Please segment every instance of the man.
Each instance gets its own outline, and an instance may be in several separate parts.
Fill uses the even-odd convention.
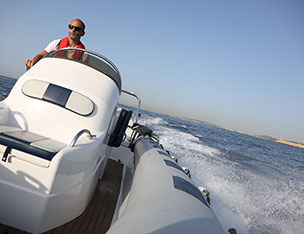
[[[81,43],[80,39],[85,33],[85,24],[79,19],[75,19],[71,21],[72,22],[68,25],[69,29],[68,31],[69,35],[69,36],[65,38],[52,41],[41,53],[37,55],[31,60],[26,60],[25,59],[24,64],[30,68],[36,63],[45,55],[49,52],[58,49],[60,49],[68,47],[75,47],[85,49],[85,46]]]

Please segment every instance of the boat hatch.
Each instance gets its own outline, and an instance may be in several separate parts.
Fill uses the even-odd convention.
[[[47,82],[39,80],[29,80],[25,82],[22,88],[22,92],[27,96],[41,100],[46,101],[65,108],[73,112],[84,116],[88,116],[93,112],[94,108],[94,103],[87,97],[79,93],[63,87]]]

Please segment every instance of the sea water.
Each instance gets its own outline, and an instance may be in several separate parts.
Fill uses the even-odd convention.
[[[159,136],[161,144],[174,155],[178,158],[179,164],[190,169],[192,178],[195,184],[207,188],[211,194],[211,206],[225,231],[234,226],[240,234],[278,234],[282,233],[291,234],[297,234],[304,233],[304,150],[227,130],[196,121],[192,121],[160,114],[148,111],[142,111],[140,123],[148,126]],[[7,96],[16,80],[0,76],[0,96]]]

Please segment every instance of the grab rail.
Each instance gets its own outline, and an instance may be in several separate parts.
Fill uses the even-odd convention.
[[[68,48],[63,48],[55,51],[53,52],[57,52],[67,50],[74,50],[86,52],[94,55],[102,59],[112,66],[112,67],[117,74],[120,79],[121,79],[120,73],[118,69],[111,60],[104,56],[96,52],[90,50],[78,48],[66,47]]]
[[[96,135],[92,135],[88,129],[84,129],[80,131],[75,135],[75,136],[71,142],[70,145],[72,147],[74,147],[76,143],[80,136],[81,136],[86,133],[88,134],[89,139],[91,139],[95,137],[96,137]]]
[[[138,105],[137,110],[135,123],[139,122],[138,121],[138,119],[140,115],[141,101],[140,97],[138,97],[135,93],[125,90],[121,90],[121,92],[122,92],[135,97],[138,101]]]

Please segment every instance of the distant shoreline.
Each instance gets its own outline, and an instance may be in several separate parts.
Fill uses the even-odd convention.
[[[248,135],[254,137],[260,138],[261,139],[270,141],[286,145],[302,149],[304,149],[304,145],[303,143],[293,142],[281,139],[277,139],[272,137],[266,136],[253,135],[236,130],[225,128],[203,121],[194,119],[187,118],[175,116],[176,117],[187,120],[192,121],[198,123],[200,123],[218,128],[224,129],[230,131],[239,133],[244,135]]]
[[[287,145],[299,148],[304,149],[304,144],[298,143],[296,143],[288,141],[282,139],[278,140],[274,139],[276,140],[271,140],[271,141]]]
[[[251,136],[266,140],[282,144],[298,148],[303,149],[304,149],[304,144],[301,143],[293,142],[281,139],[277,139],[267,136],[251,135],[240,131],[229,129],[225,129],[227,130],[235,132],[242,134]]]

